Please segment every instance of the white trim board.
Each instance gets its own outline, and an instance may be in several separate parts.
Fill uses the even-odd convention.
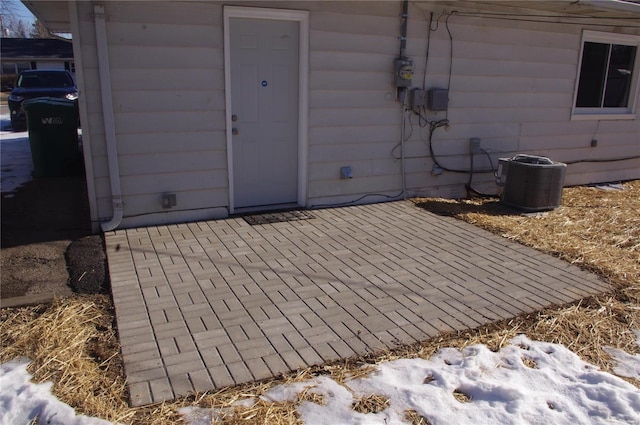
[[[224,30],[225,95],[227,160],[228,167],[229,213],[233,215],[235,208],[234,196],[231,109],[231,96],[230,43],[229,20],[233,18],[244,18],[295,21],[299,23],[299,88],[298,143],[298,188],[297,201],[299,206],[306,206],[307,202],[308,147],[308,114],[309,96],[308,92],[309,78],[309,11],[232,6],[223,6]]]
[[[93,147],[90,125],[89,114],[85,94],[87,93],[84,72],[84,59],[81,40],[82,32],[80,29],[80,14],[77,2],[69,2],[69,7],[70,23],[73,36],[72,44],[76,69],[81,71],[75,73],[74,76],[80,95],[78,100],[79,104],[79,112],[83,130],[82,134],[83,144],[83,156],[85,173],[84,176],[86,183],[91,225],[93,233],[100,233],[100,222],[98,200],[96,191],[94,165],[93,158]]]

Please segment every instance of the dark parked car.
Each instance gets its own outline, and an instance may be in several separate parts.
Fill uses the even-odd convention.
[[[65,70],[28,70],[20,73],[17,82],[8,99],[8,104],[10,111],[11,124],[14,131],[26,128],[26,119],[22,104],[24,100],[40,97],[45,97],[64,98],[75,101],[78,97],[78,90],[71,74]]]

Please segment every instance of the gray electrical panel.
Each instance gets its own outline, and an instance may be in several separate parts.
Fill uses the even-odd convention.
[[[448,108],[448,103],[449,97],[448,89],[433,88],[428,91],[427,102],[427,108],[432,111],[446,111]]]
[[[422,89],[416,89],[418,88],[410,90],[409,102],[410,106],[414,108],[418,108],[427,106],[427,91]]]

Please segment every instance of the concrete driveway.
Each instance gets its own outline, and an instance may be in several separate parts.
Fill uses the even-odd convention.
[[[605,291],[609,287],[598,278],[560,260],[456,220],[427,212],[406,201],[310,211],[314,218],[278,223],[252,225],[242,218],[114,231],[106,234],[107,253],[120,338],[132,405],[136,406],[176,398],[194,391],[210,390],[278,376],[284,372],[429,339],[441,333],[467,329]]]

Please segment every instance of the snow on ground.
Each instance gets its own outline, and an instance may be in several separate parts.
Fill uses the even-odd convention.
[[[99,419],[76,415],[72,408],[56,399],[51,393],[52,383],[35,384],[31,381],[31,376],[26,370],[29,360],[24,359],[16,359],[0,365],[0,424],[7,424],[26,425],[30,424],[67,425],[108,425],[109,422]]]
[[[28,135],[27,131],[17,132],[11,131],[10,120],[9,115],[0,115],[0,185],[3,198],[13,196],[12,193],[22,185],[32,180],[33,165],[32,161]]]
[[[617,375],[627,377],[640,377],[640,354],[632,355],[622,350],[611,347],[605,347],[604,349],[612,358],[615,364],[614,371]],[[636,343],[640,348],[640,330],[635,331],[637,341]]]
[[[429,359],[404,359],[378,364],[374,373],[365,378],[349,380],[342,385],[323,375],[306,382],[276,386],[262,397],[268,401],[297,400],[298,394],[306,389],[323,397],[325,405],[305,401],[297,408],[306,425],[409,424],[404,417],[405,410],[414,410],[434,425],[531,424],[640,424],[640,390],[626,381],[585,362],[562,345],[532,341],[521,334],[498,352],[493,352],[483,345],[471,346],[462,351],[452,348],[442,349]],[[72,408],[58,401],[50,392],[52,383],[34,384],[27,370],[28,360],[18,359],[0,365],[0,424],[20,424],[43,423],[54,425],[102,425],[108,423],[100,419],[76,415]],[[356,399],[374,394],[388,397],[391,405],[380,413],[356,413],[351,406]],[[217,415],[212,409],[184,408],[179,410],[188,425],[209,425]],[[617,367],[640,379],[640,356],[625,355]],[[454,396],[454,391],[465,394],[471,400],[459,402]],[[239,404],[250,405],[254,400],[246,399]]]
[[[302,402],[298,410],[305,424],[406,424],[405,411],[413,410],[433,424],[572,424],[640,424],[640,390],[627,382],[580,360],[578,356],[561,345],[532,341],[521,335],[512,340],[510,344],[498,352],[493,352],[483,345],[471,346],[462,351],[451,348],[442,349],[428,360],[418,359],[403,359],[379,364],[375,373],[365,378],[349,380],[343,386],[327,377],[318,377],[310,381],[278,386],[263,396],[264,400],[278,401],[297,400],[298,394],[308,388],[309,392],[321,395],[326,404],[322,405],[308,401]],[[373,394],[389,397],[390,407],[379,413],[356,413],[351,406],[359,398]],[[209,409],[185,408],[180,411],[190,425],[208,424],[215,414]],[[628,356],[625,370],[633,369],[633,361],[638,372],[638,357]],[[454,396],[454,390],[471,398],[466,402],[458,401]]]

